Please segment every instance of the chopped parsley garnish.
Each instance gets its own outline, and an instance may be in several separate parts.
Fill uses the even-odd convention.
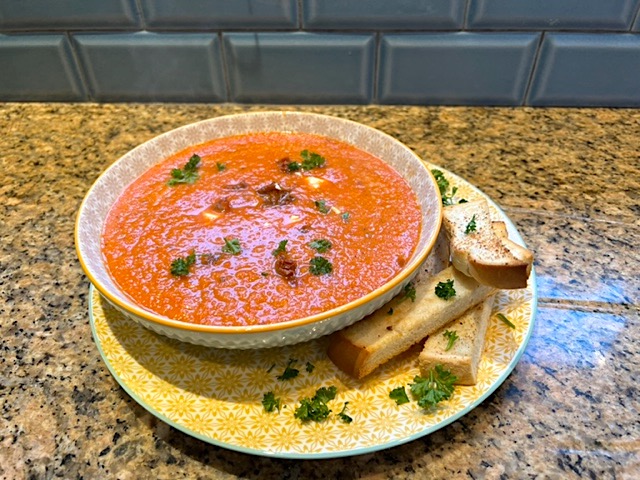
[[[276,365],[274,362],[269,368],[268,370],[267,368],[267,373],[270,373]]]
[[[317,390],[314,397],[301,400],[299,405],[294,412],[294,417],[299,419],[304,422],[309,421],[314,421],[319,422],[324,420],[330,415],[331,411],[327,405],[327,402],[335,398],[337,391],[335,386],[328,387],[330,388],[323,387]]]
[[[496,316],[504,323],[510,328],[515,329],[516,327],[505,315],[501,313],[497,313]]]
[[[288,380],[297,377],[299,373],[298,369],[292,367],[292,364],[296,362],[296,360],[294,359],[290,359],[282,374],[276,377],[279,380]]]
[[[273,256],[277,256],[286,252],[286,246],[288,242],[288,240],[283,240],[281,241],[280,241],[277,248],[272,251]]]
[[[409,299],[413,302],[415,302],[416,298],[416,291],[415,287],[413,283],[409,283],[404,287],[402,301]]]
[[[341,215],[343,222],[347,223],[349,221],[350,217],[350,213],[349,212],[345,212]]]
[[[298,162],[289,162],[286,167],[289,172],[294,172],[299,171],[302,167],[300,163]]]
[[[445,346],[445,351],[447,351],[451,349],[459,337],[455,331],[446,330],[443,334],[444,337],[447,338],[448,342],[446,348]]]
[[[241,253],[241,248],[240,243],[238,239],[229,239],[225,237],[224,240],[225,244],[222,248],[222,252],[233,255],[237,255]]]
[[[469,222],[466,226],[465,230],[465,234],[468,234],[477,230],[476,219],[476,215],[474,214]]]
[[[324,403],[326,403],[334,399],[337,393],[337,389],[334,385],[329,387],[322,387],[316,391],[314,398]]]
[[[443,204],[444,206],[452,205],[456,202],[454,202],[454,197],[458,189],[458,187],[453,187],[451,191],[451,194],[447,196],[447,195],[442,196]]]
[[[350,423],[353,421],[352,417],[351,417],[345,413],[349,402],[345,402],[342,411],[337,414],[339,419],[344,423]]]
[[[314,203],[316,207],[321,213],[325,214],[329,213],[331,209],[330,207],[326,205],[326,201],[324,200],[316,200]]]
[[[419,376],[415,376],[413,384],[409,384],[412,395],[417,401],[419,406],[423,408],[429,408],[433,407],[442,401],[450,398],[454,391],[454,384],[457,379],[457,377],[446,370],[440,365],[436,365],[434,369],[430,370],[426,378]]]
[[[171,170],[171,178],[168,182],[168,186],[174,186],[180,184],[192,184],[196,182],[199,176],[197,170],[202,157],[194,154],[185,165],[182,169],[176,168]]]
[[[301,152],[301,156],[303,160],[301,165],[303,170],[309,170],[322,167],[325,165],[325,158],[318,154],[314,152],[310,152],[306,149]]]
[[[432,169],[431,172],[435,178],[441,195],[443,206],[452,205],[456,202],[453,201],[458,189],[457,187],[453,187],[450,194],[447,194],[450,186],[449,182],[444,175],[443,172],[437,169]],[[466,200],[460,200],[460,204],[466,202]]]
[[[191,266],[195,263],[196,259],[195,252],[191,252],[187,257],[175,259],[171,264],[170,270],[172,275],[177,276],[185,276],[189,274],[189,270]]]
[[[302,162],[290,162],[286,164],[286,170],[290,172],[295,172],[300,170],[304,170],[306,171],[325,166],[325,159],[320,155],[316,153],[307,151],[305,148],[301,153]]]
[[[435,288],[435,295],[443,300],[447,300],[454,297],[456,294],[454,287],[454,280],[452,279],[446,280],[448,281],[438,283]]]
[[[281,400],[278,398],[276,398],[273,392],[269,392],[264,394],[262,401],[262,404],[266,412],[270,413],[276,410],[280,411],[281,404]]]
[[[308,373],[312,373],[315,368],[315,366],[309,362],[307,362],[305,368]]]
[[[313,275],[319,276],[331,274],[333,270],[333,266],[327,259],[321,256],[314,256],[310,261],[309,271]]]
[[[391,307],[387,312],[388,315],[393,315],[394,311],[393,307],[392,309]]]
[[[389,397],[396,402],[397,405],[401,405],[409,402],[410,401],[408,397],[404,386],[401,386],[394,389],[389,393]]]
[[[226,165],[220,162],[216,162],[216,166],[218,171],[221,172],[227,169]]]
[[[432,169],[431,172],[435,178],[440,192],[441,196],[444,196],[449,188],[449,182],[444,175],[443,172],[437,169]]]
[[[313,241],[309,243],[309,246],[313,249],[314,249],[319,253],[324,253],[329,250],[332,246],[331,242],[325,239],[319,239]]]

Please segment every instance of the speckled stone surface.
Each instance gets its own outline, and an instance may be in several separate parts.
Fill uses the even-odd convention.
[[[336,115],[371,125],[399,138],[424,158],[458,174],[482,189],[505,209],[535,253],[540,298],[537,321],[532,339],[515,371],[493,395],[465,417],[429,436],[395,448],[352,458],[298,461],[254,457],[206,444],[162,423],[133,401],[108,373],[91,338],[88,316],[88,283],[76,259],[73,241],[74,216],[84,195],[101,171],[132,147],[174,127],[223,114],[272,108],[231,105],[136,105],[0,104],[0,479],[154,478],[250,479],[563,478],[640,479],[640,253],[640,111],[603,109],[523,109],[390,107],[318,107],[288,108]]]

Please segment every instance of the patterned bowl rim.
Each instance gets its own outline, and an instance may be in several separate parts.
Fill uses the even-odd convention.
[[[277,111],[267,111],[226,115],[203,120],[182,126],[159,135],[139,145],[122,156],[101,173],[86,194],[78,210],[74,232],[76,252],[82,268],[92,284],[105,297],[115,305],[131,314],[153,323],[178,330],[196,332],[207,334],[252,334],[280,331],[314,324],[325,320],[329,320],[360,308],[376,298],[392,290],[412,276],[424,261],[435,245],[442,221],[442,201],[431,202],[437,209],[435,223],[437,227],[428,232],[430,236],[419,251],[414,253],[411,260],[397,275],[380,287],[365,295],[351,302],[320,313],[309,316],[278,323],[242,326],[227,326],[196,324],[171,319],[142,308],[131,301],[121,292],[115,292],[102,282],[90,267],[83,254],[81,228],[83,222],[89,220],[86,210],[93,197],[96,186],[106,178],[115,169],[116,165],[138,150],[172,136],[206,123],[221,121],[230,121],[236,118],[252,118],[279,116],[305,117],[323,119],[340,124],[347,128],[368,130],[405,150],[409,157],[414,159],[432,185],[432,190],[439,195],[436,179],[421,158],[407,146],[391,135],[369,126],[354,121],[328,115],[303,112]]]

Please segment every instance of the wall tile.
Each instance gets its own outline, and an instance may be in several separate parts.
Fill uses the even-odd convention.
[[[544,106],[550,105],[583,106],[640,106],[640,34],[557,34],[545,34],[527,103],[531,105]]]
[[[5,101],[79,101],[85,99],[85,93],[78,76],[77,68],[72,58],[69,42],[65,36],[59,35],[0,35],[0,94],[0,100]]]
[[[456,29],[462,27],[466,0],[397,0],[393,1],[383,0],[304,0],[303,7],[303,28],[317,29],[370,29],[374,30],[397,29]]]
[[[270,29],[290,29],[297,28],[297,0],[269,0],[265,1],[239,0],[141,0],[146,27],[150,29],[160,28],[165,29],[190,28],[203,29],[222,29],[226,28],[237,29],[249,28]]]
[[[233,33],[224,35],[225,48],[231,92],[231,100],[242,102],[313,103],[367,103],[371,101],[373,83],[375,39],[373,35],[293,33]]]
[[[144,32],[128,34],[80,34],[74,36],[79,55],[85,68],[91,91],[95,99],[101,101],[217,101],[226,100],[226,93],[218,37],[212,34],[160,34]]]
[[[385,35],[381,42],[380,65],[378,94],[380,103],[391,104],[411,104],[518,105],[522,103],[539,41],[539,34],[509,33],[445,33],[441,34],[407,34]]]
[[[132,28],[138,26],[138,20],[134,0],[1,0],[0,5],[0,30],[56,30],[79,29]]]
[[[632,20],[638,0],[487,0],[470,0],[467,25],[467,29],[496,29],[500,28],[509,29],[588,29],[611,30],[628,30]]]

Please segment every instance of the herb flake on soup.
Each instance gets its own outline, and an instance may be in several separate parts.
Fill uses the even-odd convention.
[[[278,323],[317,314],[354,301],[388,282],[401,270],[416,248],[421,224],[421,210],[413,190],[393,168],[371,154],[340,141],[319,135],[290,133],[256,133],[218,139],[183,150],[147,170],[124,191],[109,212],[102,238],[102,250],[111,278],[135,303],[157,314],[189,323],[233,326]]]

